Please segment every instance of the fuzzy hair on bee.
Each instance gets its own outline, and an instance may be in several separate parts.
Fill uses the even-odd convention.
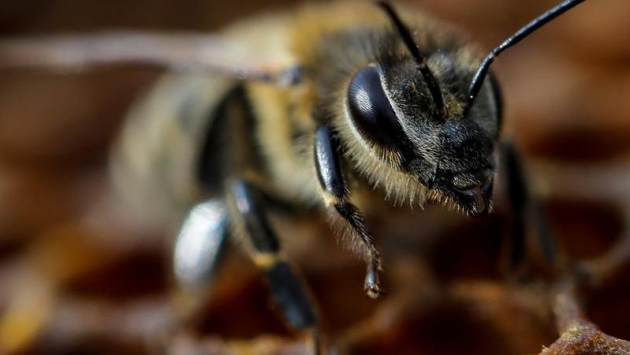
[[[304,6],[292,12],[263,15],[230,26],[223,31],[211,34],[163,34],[118,32],[81,36],[5,40],[0,43],[0,66],[43,66],[67,68],[119,62],[160,65],[176,73],[167,75],[133,107],[114,151],[113,176],[127,195],[138,201],[137,209],[153,210],[166,218],[184,221],[175,243],[174,270],[182,288],[200,288],[207,283],[226,239],[239,234],[254,262],[264,271],[276,303],[291,325],[298,329],[317,331],[317,319],[311,298],[296,273],[282,257],[280,243],[269,215],[279,206],[294,210],[315,210],[331,217],[366,264],[365,292],[374,299],[382,293],[379,277],[384,262],[365,221],[385,203],[396,206],[421,207],[428,203],[440,203],[471,216],[485,215],[490,212],[501,124],[501,96],[497,81],[488,70],[495,57],[539,28],[585,0],[567,0],[527,24],[488,55],[456,29],[416,9],[384,3],[346,2]],[[515,203],[526,204],[526,198],[513,192]],[[516,179],[514,191],[524,190],[521,179]]]

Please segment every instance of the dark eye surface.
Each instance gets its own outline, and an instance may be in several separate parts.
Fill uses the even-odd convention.
[[[357,73],[351,81],[348,91],[348,107],[352,122],[360,133],[367,139],[381,145],[390,146],[395,145],[397,139],[402,138],[402,129],[396,116],[382,87],[378,68],[373,66],[368,66]]]

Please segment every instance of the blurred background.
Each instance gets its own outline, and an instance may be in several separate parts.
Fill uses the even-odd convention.
[[[206,354],[300,354],[306,351],[303,335],[289,331],[271,307],[266,289],[253,266],[241,255],[234,252],[218,280],[217,290],[196,325],[182,326],[171,312],[170,235],[116,214],[107,171],[108,155],[128,106],[161,75],[159,71],[124,67],[110,67],[73,75],[64,75],[39,71],[0,71],[0,353],[41,354],[146,354],[161,353]],[[523,152],[533,187],[540,195],[553,232],[567,260],[581,260],[583,266],[597,276],[598,283],[582,292],[587,317],[612,336],[630,340],[630,268],[630,237],[626,229],[630,210],[630,1],[603,0],[587,2],[502,55],[493,68],[503,88],[505,108],[504,132]],[[497,213],[485,220],[470,220],[431,208],[415,222],[419,236],[405,237],[405,225],[379,232],[402,236],[381,241],[388,261],[389,296],[383,301],[367,301],[362,292],[363,265],[338,247],[333,237],[289,242],[289,258],[297,260],[319,303],[324,331],[341,353],[356,354],[514,354],[535,353],[558,338],[544,284],[510,284],[500,270],[505,249],[504,228],[508,212],[498,201]],[[211,31],[253,14],[296,6],[300,1],[250,1],[226,2],[191,0],[96,1],[92,0],[23,0],[0,2],[0,34],[4,37],[31,34],[85,32],[109,28]],[[552,0],[420,0],[414,4],[458,26],[489,50],[525,23],[557,3]],[[310,226],[308,234],[330,234],[325,226]]]

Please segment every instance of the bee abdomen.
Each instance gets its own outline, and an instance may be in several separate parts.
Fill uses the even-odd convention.
[[[222,100],[233,86],[233,82],[225,79],[168,75],[162,79],[140,100],[131,109],[112,154],[111,169],[115,186],[132,210],[140,213],[141,217],[163,221],[179,221],[188,208],[199,199],[204,192],[199,181],[199,161],[206,135],[218,131],[214,126],[217,115],[213,114],[221,104]]]

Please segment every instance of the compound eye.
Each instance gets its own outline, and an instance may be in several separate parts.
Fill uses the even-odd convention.
[[[393,145],[399,137],[402,131],[398,120],[383,89],[378,68],[374,66],[368,66],[357,73],[351,81],[348,91],[348,108],[352,122],[359,132],[366,138],[382,145]]]

